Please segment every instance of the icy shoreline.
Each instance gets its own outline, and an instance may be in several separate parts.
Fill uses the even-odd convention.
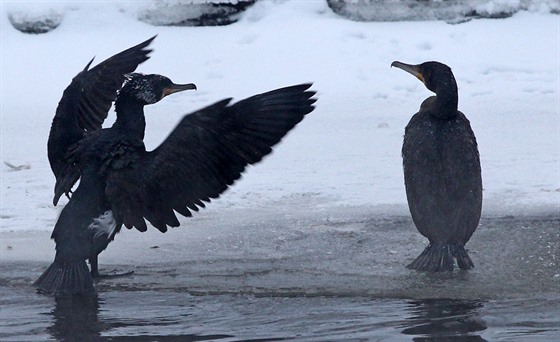
[[[251,294],[259,296],[364,296],[378,298],[441,298],[492,299],[545,297],[556,298],[560,279],[558,272],[560,235],[556,227],[560,222],[560,215],[554,214],[483,217],[480,226],[467,246],[476,267],[468,272],[430,275],[408,270],[405,266],[417,256],[427,244],[426,239],[419,235],[408,215],[376,215],[354,208],[335,211],[321,215],[283,213],[274,215],[269,211],[245,210],[239,217],[232,217],[228,211],[215,215],[202,215],[187,226],[162,234],[154,230],[145,233],[124,230],[100,257],[100,268],[106,272],[113,270],[135,270],[134,276],[99,282],[98,287],[101,292],[124,288],[132,291],[172,289],[192,294]],[[54,244],[45,231],[0,233],[0,249],[2,253],[0,269],[11,286],[28,286],[49,263],[54,253]]]

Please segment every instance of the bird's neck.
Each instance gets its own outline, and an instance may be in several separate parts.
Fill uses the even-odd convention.
[[[436,90],[435,110],[432,114],[443,119],[455,117],[457,115],[458,105],[458,92],[456,83],[454,79],[453,79],[446,83],[442,83]]]
[[[118,97],[115,103],[115,109],[117,117],[113,127],[114,128],[122,130],[127,136],[138,139],[143,140],[144,138],[146,122],[143,109],[144,105],[125,97]]]

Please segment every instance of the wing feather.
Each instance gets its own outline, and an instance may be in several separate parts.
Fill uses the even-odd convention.
[[[150,51],[147,47],[153,40],[155,36],[135,46],[121,52],[109,58],[91,69],[89,69],[93,59],[89,62],[83,70],[75,76],[70,84],[65,90],[57,108],[48,139],[48,155],[51,168],[56,178],[57,182],[53,203],[56,204],[63,193],[68,194],[73,186],[80,176],[79,170],[75,165],[69,164],[68,157],[70,148],[84,137],[86,132],[100,129],[116,96],[124,81],[125,75],[134,71],[140,64],[148,59]]]
[[[213,198],[217,198],[240,177],[247,165],[258,162],[272,151],[272,146],[279,142],[292,128],[314,109],[314,92],[308,90],[312,84],[304,84],[279,89],[254,96],[234,104],[230,105],[231,99],[225,99],[194,113],[185,116],[161,145],[153,151],[144,153],[134,167],[125,171],[114,172],[109,175],[106,191],[107,197],[118,217],[122,217],[125,226],[144,229],[146,219],[155,227],[164,233],[168,226],[179,226],[175,212],[187,217],[192,216],[192,211],[197,211]]]

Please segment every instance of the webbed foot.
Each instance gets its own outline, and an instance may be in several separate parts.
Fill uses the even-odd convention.
[[[122,272],[118,272],[115,270],[109,273],[101,274],[96,270],[96,272],[92,271],[91,274],[94,279],[104,279],[122,277],[131,275],[135,272],[133,271]]]

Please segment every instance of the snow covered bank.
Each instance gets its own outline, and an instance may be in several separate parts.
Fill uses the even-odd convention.
[[[436,59],[451,66],[458,82],[460,94],[459,107],[469,118],[478,139],[483,170],[485,212],[528,212],[543,207],[558,211],[560,199],[560,22],[557,14],[520,12],[504,20],[478,20],[458,25],[434,22],[365,23],[346,20],[333,13],[324,1],[260,1],[245,11],[237,23],[218,27],[156,27],[139,21],[111,3],[86,3],[64,13],[64,18],[56,30],[42,35],[25,35],[12,27],[3,8],[0,21],[1,61],[0,118],[1,160],[23,168],[17,171],[1,163],[1,230],[51,230],[59,210],[51,205],[54,181],[46,156],[46,142],[51,121],[62,92],[72,78],[95,55],[98,62],[157,33],[153,57],[138,68],[141,72],[165,74],[177,82],[195,82],[199,92],[172,96],[147,109],[146,147],[153,149],[164,139],[182,115],[226,97],[239,99],[285,85],[313,81],[318,94],[317,109],[292,132],[263,163],[250,168],[241,181],[207,209],[219,216],[221,210],[275,207],[279,210],[324,211],[341,206],[378,208],[380,212],[392,211],[406,212],[400,152],[404,127],[423,99],[431,95],[418,80],[389,67],[393,60],[415,63]],[[110,116],[106,125],[112,124],[115,116]]]

